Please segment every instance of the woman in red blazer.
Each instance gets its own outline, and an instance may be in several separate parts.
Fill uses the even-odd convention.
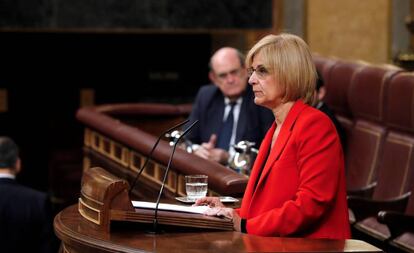
[[[316,72],[308,47],[304,41],[295,35],[282,34],[278,35],[268,35],[258,42],[248,53],[246,63],[250,73],[249,82],[255,94],[255,103],[271,109],[275,117],[275,121],[262,142],[243,199],[240,209],[227,208],[216,198],[209,197],[198,200],[196,204],[209,204],[212,208],[205,214],[225,216],[233,220],[235,230],[263,236],[287,236],[317,238],[348,239],[350,235],[346,197],[343,153],[338,135],[332,122],[326,115],[311,106],[314,99]]]

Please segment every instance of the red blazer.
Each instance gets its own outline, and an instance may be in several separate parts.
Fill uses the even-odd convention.
[[[274,146],[269,152],[273,134],[276,127],[275,122],[267,133],[262,143],[251,173],[241,206],[237,211],[242,218],[246,219],[246,229],[249,234],[265,236],[283,236],[317,238],[345,239],[350,238],[350,230],[346,197],[344,165],[343,153],[338,135],[333,124],[329,118],[321,112],[305,104],[299,100],[293,106],[287,116]]]

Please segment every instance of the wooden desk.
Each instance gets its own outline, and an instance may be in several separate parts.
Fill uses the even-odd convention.
[[[173,231],[167,231],[163,234],[153,235],[145,233],[142,227],[144,225],[137,223],[129,223],[127,228],[118,227],[109,233],[97,230],[84,221],[82,217],[78,212],[77,205],[73,205],[63,210],[55,217],[54,226],[55,232],[62,241],[63,252],[161,252],[165,252],[169,253],[176,252],[275,252],[382,252],[381,250],[367,243],[357,240],[339,240],[287,238],[262,237],[233,232],[227,232],[205,231],[198,232],[194,231],[182,231],[178,228]]]

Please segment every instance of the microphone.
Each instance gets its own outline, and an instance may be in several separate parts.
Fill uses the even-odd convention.
[[[132,186],[130,187],[129,194],[130,195],[138,179],[143,171],[143,170],[147,165],[149,161],[152,157],[152,155],[159,142],[164,135],[172,131],[189,122],[189,119],[186,120],[166,130],[162,133],[159,136],[157,140],[153,146],[150,152],[147,156],[145,161],[134,180]]]
[[[158,222],[157,218],[158,212],[158,208],[160,201],[161,196],[165,185],[166,180],[172,161],[172,159],[176,149],[176,147],[182,137],[186,135],[198,122],[198,120],[195,120],[182,134],[175,142],[173,148],[173,149],[169,158],[168,164],[166,168],[164,176],[159,194],[156,202],[154,218],[153,225],[153,233],[157,233],[157,228]]]

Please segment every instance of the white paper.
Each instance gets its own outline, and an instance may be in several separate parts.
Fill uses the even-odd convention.
[[[207,210],[211,208],[208,206],[189,206],[170,204],[160,203],[158,207],[158,210],[164,210],[182,212],[195,213],[202,214]],[[133,206],[136,208],[140,208],[155,209],[156,205],[157,204],[153,202],[135,201],[131,201]]]

